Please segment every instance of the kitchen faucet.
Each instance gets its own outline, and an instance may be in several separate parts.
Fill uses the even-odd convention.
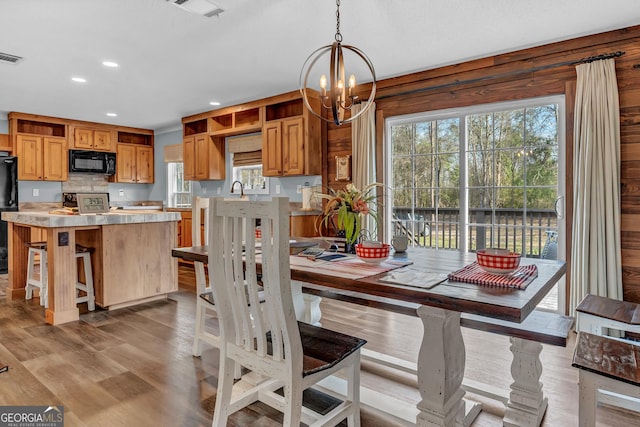
[[[240,184],[241,196],[242,199],[244,196],[244,192],[243,183],[240,181],[236,180],[235,182],[234,180],[231,186],[230,193],[233,194],[234,192],[234,187],[236,183]]]

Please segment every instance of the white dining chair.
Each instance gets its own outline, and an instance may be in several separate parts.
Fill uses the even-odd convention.
[[[195,321],[194,340],[192,354],[197,357],[201,356],[203,342],[217,348],[219,347],[219,335],[206,330],[206,319],[208,312],[217,313],[213,298],[213,294],[205,272],[205,263],[194,261],[194,267],[196,279],[196,314]],[[193,246],[207,245],[208,233],[208,218],[209,198],[194,197],[192,201],[192,242]],[[204,242],[202,238],[202,228],[204,220]]]
[[[310,426],[333,426],[347,418],[349,426],[359,426],[359,401],[360,348],[365,344],[363,340],[297,321],[292,297],[290,279],[288,198],[275,198],[270,201],[241,202],[212,198],[209,203],[209,261],[210,279],[217,307],[220,325],[220,366],[213,422],[214,427],[225,427],[230,415],[256,401],[260,401],[284,413],[283,426],[299,426],[301,421]],[[337,371],[344,371],[347,379],[347,397],[324,415],[302,406],[303,391]],[[260,382],[239,381],[234,385],[235,365],[244,366],[260,377]],[[255,246],[255,220],[259,217],[262,226],[261,253],[257,253]],[[260,302],[260,291],[264,292],[264,303]],[[258,284],[258,274],[263,277]]]

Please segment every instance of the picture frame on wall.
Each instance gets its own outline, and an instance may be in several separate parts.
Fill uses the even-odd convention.
[[[345,155],[343,156],[335,156],[336,162],[336,181],[351,181],[351,155]]]

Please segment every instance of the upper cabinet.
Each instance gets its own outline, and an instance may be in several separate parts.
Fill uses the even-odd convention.
[[[183,127],[183,150],[184,178],[187,180],[225,180],[225,155],[224,136],[211,136],[208,131],[209,126],[207,117],[191,122],[185,123]]]
[[[85,128],[81,127],[76,127],[73,133],[74,137],[72,147],[76,149],[103,151],[113,152],[116,151],[116,147],[114,135],[115,131]]]
[[[17,155],[20,160],[18,162],[18,180],[32,180],[65,181],[68,179],[68,167],[67,144],[66,139],[62,138],[37,136],[35,135],[17,135]]]
[[[68,177],[68,156],[67,135],[68,127],[62,120],[39,116],[31,116],[9,113],[9,128],[10,142],[18,158],[18,180],[33,180],[66,181]]]
[[[304,106],[301,98],[265,105],[265,121],[262,131],[263,143],[262,147],[263,169],[263,176],[269,176],[320,175],[322,170],[321,133],[320,120],[308,112]]]
[[[308,112],[305,107],[298,91],[244,104],[203,113],[183,118],[183,156],[185,180],[225,180],[225,137],[262,132],[262,141],[263,176],[321,175],[322,171],[321,130],[320,120]]]
[[[74,149],[116,152],[116,175],[115,182],[154,183],[154,134],[151,130],[88,122],[14,112],[8,114],[9,124],[9,139],[5,151],[10,151],[18,157],[18,180],[27,180],[68,181],[68,149]]]
[[[240,106],[235,108],[235,111],[222,112],[210,118],[210,131],[211,135],[216,135],[229,136],[255,132],[260,131],[263,122],[262,115],[262,108],[258,107],[246,107]],[[224,111],[230,110],[226,108]]]
[[[153,133],[150,131],[136,130],[126,131],[117,130],[116,169],[116,174],[115,181],[121,183],[132,183],[145,184],[154,182],[154,157],[153,153],[154,141]]]

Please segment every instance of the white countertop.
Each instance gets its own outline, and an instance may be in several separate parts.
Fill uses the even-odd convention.
[[[179,212],[147,211],[143,212],[135,211],[118,210],[113,212],[102,214],[80,215],[64,215],[30,211],[22,212],[2,212],[2,220],[23,225],[48,228],[102,225],[126,224],[179,221],[181,217]]]

